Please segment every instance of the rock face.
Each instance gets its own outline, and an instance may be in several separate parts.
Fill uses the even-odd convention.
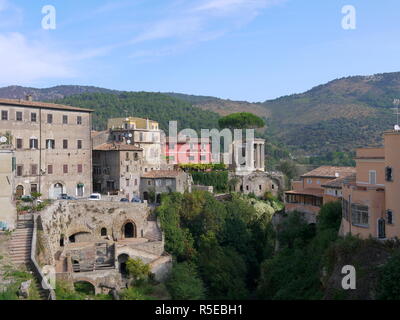
[[[19,289],[18,293],[19,297],[26,299],[29,298],[29,291],[32,281],[33,280],[27,280],[29,281],[22,282]]]

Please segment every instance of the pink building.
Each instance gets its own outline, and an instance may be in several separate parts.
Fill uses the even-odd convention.
[[[178,139],[174,138],[166,138],[165,149],[165,154],[168,164],[208,164],[212,162],[211,157],[211,144],[210,139],[206,138],[200,138],[178,137]]]

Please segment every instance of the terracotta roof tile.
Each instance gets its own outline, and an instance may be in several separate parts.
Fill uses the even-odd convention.
[[[353,167],[342,167],[326,166],[322,166],[320,167],[315,169],[302,175],[302,177],[318,177],[331,178],[335,178],[347,176],[351,174],[356,173],[356,169]]]
[[[178,176],[178,175],[182,173],[182,171],[170,170],[153,170],[142,175],[142,178],[174,178]]]
[[[355,182],[356,174],[354,173],[352,174],[335,179],[323,184],[322,187],[339,188],[341,188],[344,183],[348,183],[354,180]]]
[[[73,111],[89,112],[93,112],[93,110],[89,109],[81,108],[70,106],[51,103],[40,102],[36,101],[30,101],[19,99],[0,99],[0,105],[10,105],[15,106],[30,107],[34,107],[48,109],[66,110]]]

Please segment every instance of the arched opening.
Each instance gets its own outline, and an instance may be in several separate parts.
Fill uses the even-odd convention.
[[[157,194],[156,199],[156,203],[161,204],[161,194]]]
[[[107,229],[105,228],[101,228],[101,236],[107,236]]]
[[[95,288],[93,284],[87,281],[79,281],[74,283],[74,288],[77,293],[79,293],[87,295],[95,295]]]
[[[60,240],[60,247],[64,247],[64,235],[61,235]]]
[[[123,229],[124,238],[136,238],[136,225],[132,222],[128,222],[124,224]]]
[[[73,234],[68,237],[70,243],[81,242],[89,242],[93,240],[92,237],[91,233],[87,232],[78,232],[74,234]]]
[[[130,257],[126,254],[122,254],[118,256],[118,258],[119,270],[122,276],[127,276],[128,272],[127,273],[127,268],[126,264],[129,258]]]
[[[149,199],[149,194],[147,191],[143,193],[143,199],[148,201]]]
[[[62,193],[63,195],[63,185],[60,183],[58,183],[54,185],[54,190],[53,194],[55,199],[58,199],[61,195]]]
[[[22,185],[18,185],[16,188],[16,197],[19,198],[23,196],[24,194],[24,187]]]

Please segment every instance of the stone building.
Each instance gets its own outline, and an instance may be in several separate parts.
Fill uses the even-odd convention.
[[[70,283],[81,282],[91,283],[95,288],[96,293],[107,293],[111,290],[118,290],[125,287],[127,282],[126,265],[128,258],[137,258],[150,265],[151,270],[156,280],[163,281],[168,273],[172,265],[172,257],[164,252],[164,238],[158,222],[152,219],[150,209],[146,204],[99,201],[57,201],[36,217],[37,225],[37,242],[36,259],[43,268],[55,268],[57,280],[62,280]]]
[[[78,197],[86,197],[92,192],[92,179],[91,110],[62,105],[32,101],[29,97],[27,100],[16,100],[0,99],[0,136],[8,136],[15,153],[15,196],[29,195],[33,192],[41,192],[44,198],[56,199],[62,192]]]
[[[153,171],[143,174],[141,178],[140,189],[140,195],[143,200],[150,200],[151,195],[154,194],[157,203],[160,203],[162,193],[177,192],[183,193],[184,191],[191,192],[192,179],[190,174],[183,171],[171,170],[160,170],[158,171]]]
[[[109,142],[113,142],[130,144],[143,149],[143,157],[144,161],[143,168],[144,172],[163,169],[163,167],[166,163],[165,157],[163,157],[164,152],[162,144],[162,130],[160,130],[158,122],[152,120],[134,117],[127,117],[125,118],[113,118],[108,120],[107,128],[109,132]]]
[[[253,194],[258,197],[263,197],[269,191],[273,196],[278,197],[281,189],[282,191],[284,184],[284,179],[283,174],[279,173],[274,173],[258,171],[255,171],[246,175],[239,175],[231,174],[229,179],[234,179],[237,181],[233,191],[240,192],[246,194]]]
[[[252,140],[246,141],[233,141],[230,147],[229,154],[230,160],[229,164],[231,169],[235,172],[236,175],[246,175],[256,171],[265,171],[265,140],[256,138]]]
[[[138,197],[139,193],[140,175],[143,170],[143,149],[132,145],[121,143],[105,143],[98,146],[93,149],[93,191],[105,194],[108,193],[113,194],[117,193],[129,199],[135,196]]]
[[[2,145],[0,143],[0,201],[1,205],[0,216],[0,231],[5,230],[13,230],[16,226],[16,209],[12,201],[15,188],[14,185],[14,169],[15,171],[14,162],[15,156],[11,146],[6,144]]]

